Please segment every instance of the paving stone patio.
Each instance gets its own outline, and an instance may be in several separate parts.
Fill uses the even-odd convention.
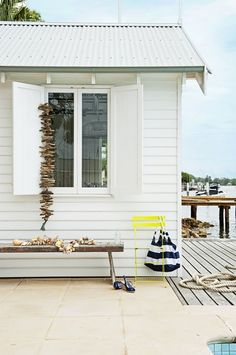
[[[208,341],[217,339],[232,338],[236,335],[236,306],[183,306],[167,283],[163,281],[156,283],[137,283],[135,294],[130,294],[122,290],[113,290],[109,280],[99,279],[44,279],[8,280],[0,279],[0,327],[1,355],[101,355],[207,355],[211,354],[207,346]]]

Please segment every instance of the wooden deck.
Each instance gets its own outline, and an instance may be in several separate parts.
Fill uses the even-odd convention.
[[[223,271],[228,271],[225,267],[225,265],[236,265],[236,240],[228,240],[213,239],[209,240],[183,240],[182,248],[183,264],[183,272],[182,277],[183,279],[188,278],[192,275],[197,273],[204,274],[208,274],[217,273]],[[180,278],[167,278],[167,280],[183,305],[236,305],[236,292],[226,293],[219,293],[210,291],[198,290],[191,290],[179,286],[179,282]]]
[[[228,206],[228,207],[232,206],[236,206],[236,198],[234,197],[211,196],[182,196],[182,205],[189,206]]]

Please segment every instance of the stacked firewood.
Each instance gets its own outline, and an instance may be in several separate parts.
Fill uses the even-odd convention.
[[[42,112],[40,116],[41,120],[42,144],[40,148],[40,153],[42,160],[40,170],[40,187],[42,188],[41,195],[40,203],[41,205],[40,209],[41,211],[40,215],[44,221],[42,225],[41,230],[45,230],[45,226],[50,216],[53,215],[53,210],[49,208],[53,205],[53,192],[49,189],[54,186],[55,182],[54,178],[55,158],[54,130],[52,128],[52,109],[47,103],[40,105],[38,109]]]

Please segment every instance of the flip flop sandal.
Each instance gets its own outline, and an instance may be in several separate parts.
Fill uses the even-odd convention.
[[[119,289],[123,289],[125,285],[124,284],[123,282],[119,281],[115,281],[113,284],[114,289],[118,290]]]
[[[124,280],[124,284],[122,285],[124,285],[127,292],[135,292],[135,289],[131,282],[127,280],[128,279],[124,276],[123,275]]]

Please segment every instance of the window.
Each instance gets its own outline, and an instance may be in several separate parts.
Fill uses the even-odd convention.
[[[53,192],[63,194],[105,194],[110,193],[117,199],[142,193],[142,106],[143,98],[141,85],[135,85],[119,86],[108,89],[100,89],[95,86],[85,89],[80,87],[72,89],[68,86],[61,88],[49,87],[13,82],[13,140],[14,144],[13,153],[13,179],[14,195],[37,195],[41,192],[40,183],[40,167],[41,161],[40,154],[41,136],[38,106],[47,99],[54,109],[53,122],[55,133],[56,156],[55,169],[56,186]]]
[[[53,124],[55,144],[55,193],[62,193],[72,192],[77,193],[108,193],[108,131],[108,109],[109,105],[108,100],[108,90],[102,90],[94,91],[90,89],[86,90],[73,90],[65,89],[65,91],[58,89],[48,89],[48,101],[53,110]]]

